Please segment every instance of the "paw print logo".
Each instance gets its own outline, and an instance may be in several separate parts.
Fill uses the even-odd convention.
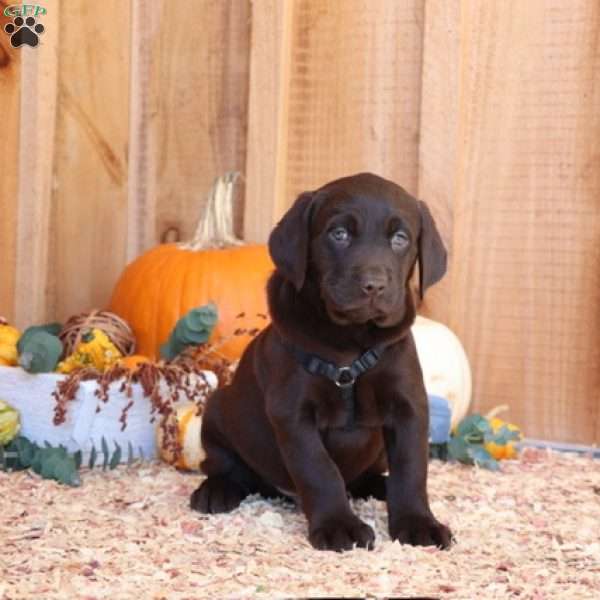
[[[36,19],[30,16],[25,19],[20,16],[13,18],[13,22],[5,25],[4,30],[10,36],[11,45],[16,48],[25,44],[34,47],[38,45],[39,41],[39,37],[45,30],[44,26],[40,23],[36,23]]]

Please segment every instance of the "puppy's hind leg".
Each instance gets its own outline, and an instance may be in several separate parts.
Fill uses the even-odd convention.
[[[203,513],[222,513],[234,510],[251,491],[244,473],[244,466],[241,460],[227,442],[226,438],[221,432],[219,425],[220,418],[218,405],[222,392],[217,392],[209,399],[203,418],[201,437],[206,456],[201,465],[202,471],[208,476],[193,493],[190,500],[191,508]]]
[[[272,497],[280,495],[278,491],[267,484],[245,463],[230,446],[218,426],[218,416],[217,397],[212,397],[203,416],[202,433],[202,442],[206,456],[201,466],[203,471],[207,476],[198,489],[193,492],[190,501],[191,508],[203,513],[220,513],[232,511],[249,495],[257,493],[267,497]]]

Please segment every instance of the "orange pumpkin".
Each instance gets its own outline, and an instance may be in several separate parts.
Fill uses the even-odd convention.
[[[131,370],[135,369],[141,364],[151,362],[148,357],[140,354],[135,354],[126,356],[118,360],[118,364]]]
[[[167,340],[178,319],[191,309],[213,301],[218,308],[219,318],[210,341],[219,346],[218,351],[231,360],[238,359],[250,340],[250,336],[233,336],[237,329],[262,329],[268,322],[266,318],[257,315],[267,315],[265,286],[273,267],[266,245],[243,245],[232,233],[232,202],[235,174],[229,174],[218,179],[209,196],[206,212],[191,242],[162,244],[145,253],[126,267],[115,288],[110,303],[110,310],[125,319],[133,329],[136,339],[136,351],[151,358],[158,358],[160,345]],[[235,318],[243,312],[245,318]]]

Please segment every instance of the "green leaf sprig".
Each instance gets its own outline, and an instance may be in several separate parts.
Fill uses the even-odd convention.
[[[17,350],[19,354],[19,363],[22,368],[31,373],[53,372],[56,367],[63,352],[63,345],[58,336],[62,326],[58,323],[49,323],[49,324],[38,326],[33,326],[26,329],[19,339],[17,346]]]
[[[497,460],[485,449],[485,444],[492,442],[498,445],[504,445],[511,440],[518,440],[520,436],[519,432],[510,430],[506,425],[502,426],[498,431],[494,432],[488,419],[479,414],[473,414],[464,418],[457,426],[448,443],[448,457],[462,463],[474,465],[492,470],[499,470],[500,466]]]
[[[29,468],[44,478],[53,479],[67,485],[77,486],[81,484],[75,455],[68,453],[64,446],[53,447],[48,442],[42,447],[22,436],[18,436],[7,446],[0,448],[0,467],[4,470],[23,470]]]
[[[195,308],[187,312],[184,316],[179,319],[168,340],[161,346],[160,351],[161,357],[167,360],[172,360],[184,350],[187,346],[194,345],[198,345],[207,342],[218,319],[218,312],[215,303],[210,303],[201,307]]]
[[[48,479],[52,479],[69,486],[79,486],[81,482],[79,472],[82,462],[82,452],[69,453],[65,447],[61,445],[55,447],[47,442],[42,447],[22,436],[18,436],[6,446],[0,446],[0,470],[6,471],[31,469],[42,477]],[[115,449],[112,453],[104,436],[101,441],[101,451],[92,445],[88,467],[94,469],[99,456],[102,455],[102,470],[113,470],[120,464],[123,454],[122,448],[114,441]],[[135,461],[133,446],[129,442],[127,463],[130,467]],[[140,461],[145,459],[140,447],[139,452]]]

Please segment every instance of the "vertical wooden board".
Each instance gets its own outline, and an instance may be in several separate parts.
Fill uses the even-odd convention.
[[[497,404],[510,404],[512,418],[531,436],[588,443],[598,440],[598,391],[600,383],[598,336],[600,330],[599,237],[598,195],[600,191],[600,45],[600,5],[592,0],[578,0],[566,4],[557,0],[540,0],[518,3],[464,1],[461,14],[460,103],[458,114],[459,151],[455,187],[450,322],[464,342],[473,365],[475,409],[484,412]]]
[[[44,4],[45,13],[33,17],[44,27],[36,47],[21,46],[22,69],[21,84],[21,120],[19,146],[19,175],[16,272],[15,281],[15,320],[18,326],[25,327],[51,318],[48,308],[48,275],[51,270],[48,260],[50,241],[50,222],[53,175],[54,142],[57,101],[57,53],[59,33],[59,0],[47,0]]]
[[[279,210],[281,184],[285,179],[285,150],[291,46],[290,33],[293,17],[294,1],[262,0],[251,4],[252,20],[250,55],[248,129],[246,164],[246,190],[244,206],[244,240],[255,242],[265,242]]]
[[[156,175],[155,194],[156,234],[158,240],[170,228],[176,229],[181,239],[190,238],[203,208],[207,193],[216,177],[227,171],[244,170],[246,146],[250,25],[250,9],[248,0],[200,0],[185,4],[185,10],[175,10],[172,2],[162,0],[161,5],[160,29],[156,35],[153,58],[158,66],[154,71],[159,80],[156,119],[152,126],[156,128]],[[240,209],[236,217],[239,230],[242,213]]]
[[[3,15],[4,10],[10,3],[5,0],[0,0],[0,108],[2,112],[2,133],[0,137],[0,155],[2,159],[2,169],[0,177],[0,242],[1,267],[0,272],[0,316],[4,316],[12,322],[15,316],[15,305],[16,250],[17,238],[19,153],[20,103],[20,89],[21,55],[20,50],[12,47],[9,38],[3,31],[4,26],[12,20]]]
[[[295,9],[292,32],[292,47],[288,116],[288,141],[282,151],[287,152],[286,184],[283,191],[288,207],[300,191],[316,187],[332,179],[356,172],[369,170],[394,180],[414,194],[417,190],[417,163],[419,124],[423,10],[423,0],[392,2],[385,0],[331,0],[327,2],[312,0],[299,0]]]
[[[52,317],[61,319],[85,310],[106,305],[112,288],[125,261],[127,222],[127,162],[129,91],[130,12],[128,3],[112,0],[91,3],[85,0],[62,0],[60,14],[58,109],[56,131],[55,180],[52,214],[52,242],[49,260],[53,305],[51,312]]]
[[[459,82],[459,55],[460,2],[447,2],[443,0],[426,0],[423,41],[423,55],[418,169],[418,197],[428,204],[448,251],[448,271],[443,280],[429,290],[419,308],[419,312],[451,325],[451,284],[453,272],[453,227],[457,161],[459,152],[458,117],[460,89]]]
[[[154,0],[131,0],[131,43],[129,141],[128,152],[128,198],[127,263],[156,244],[155,224],[156,193],[157,129],[155,125],[158,112],[159,82],[157,61],[153,60],[156,40],[160,29],[161,12],[157,8]]]

